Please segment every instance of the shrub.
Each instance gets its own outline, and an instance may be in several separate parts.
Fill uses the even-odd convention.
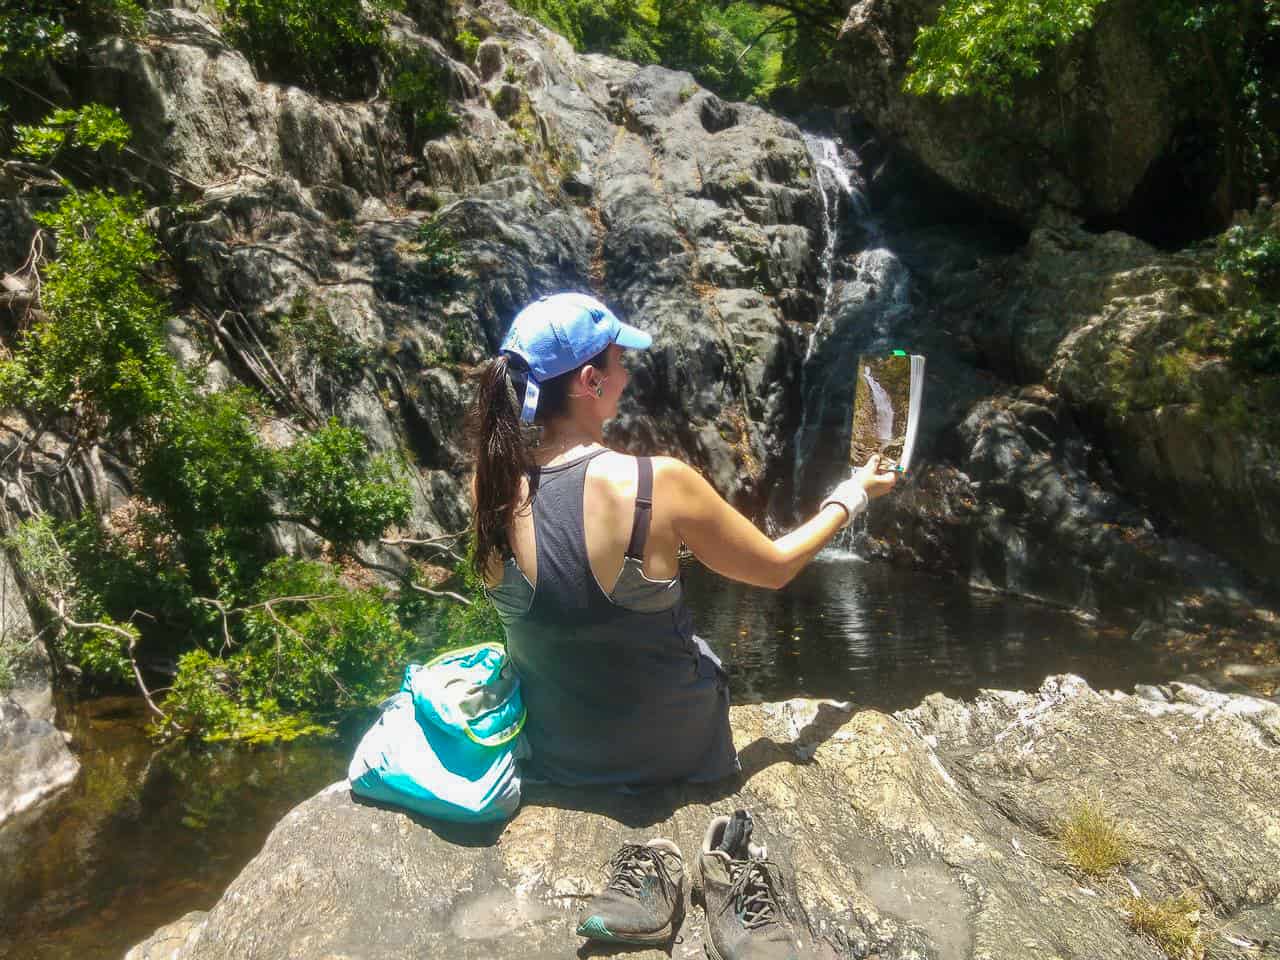
[[[474,63],[481,41],[479,37],[468,29],[464,28],[458,31],[455,38],[456,43],[463,56],[465,62],[469,64]]]
[[[204,396],[188,388],[176,390],[162,417],[158,417],[147,432],[138,469],[139,487],[143,494],[161,509],[180,539],[191,582],[197,592],[224,593],[234,600],[254,581],[266,559],[266,529],[272,518],[271,496],[279,484],[277,456],[263,446],[252,418],[258,409],[251,394],[243,388]]]
[[[457,241],[449,227],[441,218],[433,216],[423,221],[416,231],[416,241],[420,258],[417,267],[426,277],[432,280],[444,279],[454,274],[460,266],[462,260]]]
[[[1154,902],[1138,897],[1125,898],[1122,905],[1129,918],[1129,924],[1135,932],[1151,938],[1171,960],[1203,960],[1205,950],[1199,927],[1202,906],[1195,896],[1189,893],[1179,895]]]
[[[1251,222],[1233,226],[1218,238],[1216,264],[1234,295],[1234,300],[1211,335],[1211,346],[1227,354],[1238,367],[1266,374],[1280,373],[1280,231],[1275,220],[1267,222],[1264,215]]]
[[[59,531],[51,517],[39,516],[21,522],[3,545],[15,552],[18,563],[31,583],[55,612],[81,622],[95,621],[121,627],[127,631],[137,633],[131,625],[117,623],[102,611],[100,599],[90,591],[82,590],[72,557],[59,535]],[[91,628],[64,631],[57,635],[52,647],[57,655],[96,676],[118,681],[129,678],[131,668],[121,637],[111,631]]]
[[[176,371],[163,343],[164,307],[142,278],[159,255],[155,241],[142,222],[139,201],[98,190],[80,192],[72,190],[53,211],[37,214],[36,220],[56,233],[58,259],[46,267],[41,301],[46,317],[20,333],[12,356],[0,362],[0,404],[21,406],[42,415],[71,417],[78,435],[91,439],[103,435],[117,435],[161,410],[173,389]]]
[[[140,28],[144,16],[143,6],[135,0],[41,0],[37,5],[28,0],[0,0],[0,75],[23,76],[36,73],[50,61],[66,61],[80,49],[85,39],[116,31],[132,33]]]
[[[200,648],[183,656],[167,705],[175,722],[210,739],[286,739],[324,729],[317,721],[329,720],[343,710],[373,706],[394,689],[405,664],[420,642],[398,622],[395,607],[381,588],[354,588],[343,583],[331,564],[283,558],[272,562],[257,585],[255,601],[240,611],[239,646],[218,656]]]
[[[400,109],[411,140],[417,149],[429,139],[457,129],[458,120],[449,105],[447,94],[448,76],[442,67],[435,62],[425,50],[401,47],[392,54],[392,78],[387,90],[390,101]]]
[[[225,32],[265,78],[307,86],[338,96],[356,95],[367,91],[372,84],[374,63],[384,48],[388,15],[400,5],[394,0],[217,0],[225,21]]]
[[[404,523],[408,519],[412,501],[400,467],[386,456],[371,456],[366,440],[360,432],[340,425],[332,418],[326,425],[282,452],[281,490],[292,516],[312,521],[319,532],[339,548],[347,548],[359,541],[376,538],[391,525]]]
[[[1059,828],[1058,837],[1068,863],[1090,876],[1102,877],[1130,859],[1132,847],[1129,831],[1110,817],[1100,802],[1087,800],[1074,804]]]

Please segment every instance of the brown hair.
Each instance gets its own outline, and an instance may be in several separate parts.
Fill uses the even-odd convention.
[[[509,548],[507,531],[517,511],[529,502],[519,502],[520,481],[535,467],[531,444],[527,441],[520,416],[528,374],[527,367],[519,357],[501,354],[486,364],[480,375],[479,386],[468,416],[468,432],[475,461],[475,498],[472,529],[472,570],[481,581],[486,579],[490,561],[495,550],[505,555]],[[607,349],[570,371],[541,383],[535,423],[543,425],[564,414],[568,408],[569,388],[580,370],[588,364],[604,370],[609,354]]]

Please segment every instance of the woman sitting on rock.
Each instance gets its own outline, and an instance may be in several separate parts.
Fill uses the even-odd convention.
[[[714,781],[740,770],[730,731],[726,676],[717,656],[695,634],[682,592],[677,553],[682,542],[707,566],[732,580],[780,589],[873,498],[893,487],[893,474],[878,474],[875,459],[833,491],[813,518],[785,536],[772,541],[723,499],[696,470],[671,457],[635,457],[606,448],[602,425],[615,414],[630,377],[622,361],[623,349],[647,349],[652,337],[620,320],[595,298],[573,292],[540,298],[518,313],[496,359],[485,368],[471,421],[476,440],[474,562],[506,627],[508,655],[518,672],[528,716],[525,732],[532,755],[521,767],[526,777],[570,785],[652,785],[682,781]],[[526,436],[532,423],[543,429],[536,445]]]

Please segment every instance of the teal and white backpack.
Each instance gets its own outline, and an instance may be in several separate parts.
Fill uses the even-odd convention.
[[[424,665],[408,665],[400,692],[384,702],[382,715],[361,741],[347,770],[352,792],[361,798],[405,808],[425,816],[460,822],[485,822],[510,818],[520,803],[520,781],[515,762],[525,715],[518,680],[501,644],[487,643],[444,653]]]

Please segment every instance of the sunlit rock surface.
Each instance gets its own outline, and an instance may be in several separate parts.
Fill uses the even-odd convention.
[[[564,957],[579,948],[572,924],[582,897],[600,883],[599,867],[621,842],[666,835],[692,858],[709,818],[745,805],[787,880],[789,900],[820,957],[977,958],[1075,957],[1160,960],[1160,949],[1128,929],[1121,897],[1161,898],[1189,888],[1204,900],[1202,927],[1215,957],[1244,957],[1280,923],[1280,780],[1280,705],[1177,684],[1132,695],[1095,692],[1075,676],[1050,677],[1037,693],[988,691],[969,704],[936,695],[895,716],[805,700],[733,708],[731,718],[745,773],[720,787],[673,789],[635,796],[544,788],[529,790],[518,816],[495,835],[435,827],[400,813],[355,804],[343,783],[334,784],[290,813],[210,913],[185,916],[130,952],[129,960],[314,957]],[[1068,866],[1054,835],[1074,804],[1097,800],[1137,838],[1132,861],[1117,876],[1091,880]],[[676,958],[702,957],[701,913],[694,908],[671,951]],[[591,955],[664,956],[599,947]]]

